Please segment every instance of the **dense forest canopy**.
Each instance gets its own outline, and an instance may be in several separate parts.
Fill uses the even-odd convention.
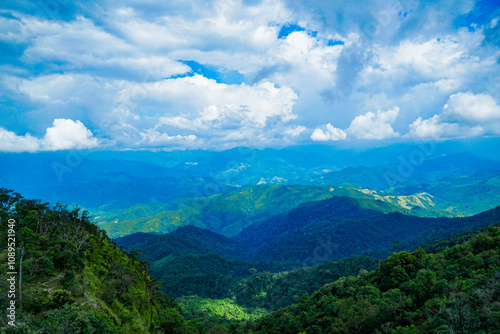
[[[182,319],[178,305],[171,299],[167,299],[159,289],[159,283],[149,275],[147,261],[138,259],[133,253],[126,253],[115,246],[115,242],[107,237],[105,232],[91,222],[88,212],[58,204],[52,206],[37,200],[26,199],[11,190],[0,189],[0,217],[3,225],[0,232],[1,286],[2,291],[8,291],[7,283],[7,233],[6,222],[15,220],[16,248],[19,284],[16,293],[17,310],[15,327],[7,324],[8,318],[2,316],[0,323],[1,333],[42,333],[46,334],[59,333],[71,334],[80,333],[150,333],[165,332],[163,328],[176,318]],[[10,300],[5,292],[0,297],[0,307],[5,310],[9,306]]]

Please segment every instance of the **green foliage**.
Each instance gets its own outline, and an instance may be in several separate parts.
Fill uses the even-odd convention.
[[[168,295],[175,297],[179,297],[187,295],[197,295],[208,298],[223,298],[228,296],[229,290],[236,287],[240,279],[251,275],[250,269],[255,267],[262,271],[271,269],[278,266],[270,264],[249,262],[238,260],[230,260],[215,254],[207,254],[205,255],[188,255],[180,256],[169,261],[161,262],[161,264],[153,264],[152,273],[157,276],[162,284],[162,290]]]
[[[103,210],[99,215],[99,225],[106,229],[111,236],[118,237],[139,232],[167,233],[187,224],[198,226],[230,237],[235,236],[245,228],[251,225],[260,223],[276,215],[286,213],[304,203],[318,201],[330,198],[334,196],[346,196],[354,198],[373,200],[362,203],[368,208],[385,212],[398,212],[421,216],[437,217],[449,214],[418,206],[430,201],[427,206],[431,208],[433,204],[428,195],[422,194],[407,196],[381,196],[375,193],[365,192],[358,189],[350,189],[321,185],[260,185],[245,187],[238,191],[228,191],[202,199],[201,204],[190,199],[179,199],[173,202],[161,204],[141,204],[118,211]],[[417,206],[419,210],[409,210]]]
[[[230,236],[237,234],[245,227],[256,222],[262,221],[276,214],[286,212],[304,202],[319,200],[331,197],[333,194],[329,187],[323,186],[308,186],[296,185],[292,186],[272,185],[246,187],[238,192],[230,191],[208,197],[200,204],[193,205],[193,201],[186,199],[160,206],[156,204],[142,204],[117,213],[105,213],[100,219],[102,227],[108,231],[111,236],[117,237],[138,232],[151,232],[164,233],[174,231],[177,227],[189,224],[205,228],[215,232]],[[121,224],[114,224],[117,220]]]
[[[325,284],[329,283],[338,279],[343,276],[357,275],[362,270],[374,270],[378,264],[378,260],[372,257],[359,256],[342,260],[338,262],[327,262],[316,266],[278,273],[263,272],[255,273],[250,277],[240,280],[238,284],[231,292],[230,296],[235,299],[238,304],[250,307],[258,307],[273,310],[288,306],[299,301],[299,298],[306,294],[311,294]]]
[[[3,333],[8,334],[34,333],[39,334],[121,334],[122,330],[114,325],[109,317],[103,314],[97,313],[89,313],[81,310],[75,306],[66,305],[59,309],[49,311],[39,318],[28,317],[17,323],[16,327],[8,326]]]
[[[398,246],[400,250],[414,249],[423,243],[447,237],[457,233],[488,226],[500,220],[500,207],[475,216],[464,218],[422,218],[394,213],[383,214],[385,209],[389,210],[390,205],[381,201],[355,199],[347,197],[334,197],[329,199],[304,204],[284,215],[277,216],[262,223],[250,225],[235,237],[248,249],[249,260],[285,262],[297,266],[308,266],[328,261],[334,261],[357,255],[369,255],[382,258],[388,253],[393,251],[394,238],[400,242]]]
[[[230,330],[226,327],[222,325],[217,325],[213,327],[206,333],[209,334],[229,334],[231,333]]]
[[[75,272],[72,270],[66,270],[62,282],[63,286],[67,288],[71,288],[74,285],[78,283],[78,281],[76,278]]]
[[[149,276],[146,262],[137,260],[135,255],[125,253],[116,247],[103,231],[98,229],[91,221],[88,213],[77,208],[71,208],[58,204],[54,206],[35,200],[28,200],[9,190],[0,189],[0,216],[4,219],[15,219],[18,234],[16,251],[18,255],[23,254],[22,273],[22,300],[18,300],[16,332],[25,333],[152,333],[154,329],[153,323],[159,312],[164,297],[160,291],[157,283]],[[7,229],[0,229],[0,258],[6,258]],[[5,291],[7,269],[0,272],[0,288]],[[15,330],[7,326],[5,316],[0,321],[0,332]],[[8,302],[6,296],[0,295],[0,307],[5,308]]]
[[[72,296],[70,291],[64,290],[57,290],[53,292],[51,296],[48,304],[50,308],[59,308],[67,304],[72,304],[75,300]]]
[[[185,315],[186,319],[194,320],[204,325],[205,328],[211,328],[218,324],[222,324],[228,326],[232,323],[245,321],[254,320],[267,313],[265,310],[258,308],[253,308],[240,306],[230,299],[213,299],[203,298],[196,296],[186,296],[177,299],[184,315]]]
[[[181,333],[184,324],[184,320],[182,316],[177,308],[166,308],[161,311],[158,315],[154,324],[155,328],[163,333]]]
[[[473,237],[469,241],[444,250],[436,254],[427,254],[420,248],[412,252],[399,252],[382,261],[375,272],[354,277],[344,277],[332,283],[327,284],[310,297],[302,298],[298,303],[275,312],[258,320],[249,330],[253,333],[294,333],[314,331],[320,333],[403,333],[407,334],[426,333],[472,333],[476,334],[499,333],[498,318],[500,311],[500,226],[496,225]]]

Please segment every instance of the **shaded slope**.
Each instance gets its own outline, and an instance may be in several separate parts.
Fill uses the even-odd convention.
[[[216,233],[193,226],[184,226],[171,233],[162,235],[138,233],[115,239],[117,245],[122,246],[127,250],[138,249],[150,262],[154,262],[169,256],[176,256],[188,254],[204,254],[213,253],[231,258],[235,258],[240,257],[243,252],[242,244],[239,242]]]
[[[304,204],[284,215],[270,219],[266,222],[248,227],[235,237],[253,251],[249,254],[249,259],[257,259],[267,261],[282,261],[301,266],[363,254],[378,256],[382,256],[390,250],[396,238],[402,247],[408,248],[420,243],[449,236],[454,233],[487,226],[500,217],[500,207],[475,216],[464,218],[422,218],[394,213],[383,214],[380,206],[389,204],[377,201],[359,200],[343,197],[333,197],[333,198],[317,202]],[[378,211],[366,208],[371,206],[377,207]]]

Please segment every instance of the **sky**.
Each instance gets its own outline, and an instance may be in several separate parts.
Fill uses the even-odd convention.
[[[22,0],[2,2],[0,6],[0,152],[28,152],[91,149],[196,149],[219,150],[240,146],[279,147],[299,144],[368,141],[443,140],[500,136],[500,1],[417,1],[221,0],[210,1],[100,0]]]

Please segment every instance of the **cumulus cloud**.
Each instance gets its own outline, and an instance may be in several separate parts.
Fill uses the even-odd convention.
[[[471,92],[461,92],[456,94],[451,95],[447,103],[443,108],[443,117],[448,120],[464,121],[468,123],[479,123],[494,122],[500,120],[500,107],[490,95],[482,93],[480,94],[474,94]]]
[[[99,143],[98,139],[94,137],[91,131],[86,128],[82,122],[68,119],[55,119],[52,127],[48,128],[42,141],[42,149],[52,151],[74,149],[85,149],[97,147]]]
[[[330,141],[343,140],[347,138],[347,134],[344,130],[334,127],[329,122],[326,126],[326,131],[321,130],[323,129],[318,128],[314,130],[310,138],[314,141]]]
[[[291,121],[297,117],[293,111],[293,105],[297,97],[294,91],[286,86],[277,88],[271,82],[262,82],[251,86],[246,84],[236,85],[229,85],[217,83],[216,81],[199,75],[191,77],[171,79],[158,83],[141,85],[145,90],[146,94],[142,96],[142,103],[152,103],[156,101],[168,103],[175,102],[177,108],[191,115],[191,126],[201,129],[222,127],[226,126],[231,127],[233,123],[244,125],[250,123],[257,127],[264,127],[268,118],[278,117],[285,122]],[[183,122],[188,125],[187,118],[179,117],[166,117],[160,118],[163,123],[175,126]],[[134,86],[128,91],[123,91],[122,94],[126,95],[130,93],[130,98],[134,100]]]
[[[201,148],[230,147],[253,139],[265,146],[297,143],[308,138],[317,141],[396,138],[410,127],[408,136],[455,137],[497,133],[495,93],[499,90],[498,77],[500,73],[498,34],[498,12],[492,2],[476,6],[473,1],[463,1],[455,6],[446,1],[431,3],[418,0],[390,3],[384,0],[363,0],[357,6],[337,1],[264,0],[260,1],[220,0],[211,1],[189,0],[178,2],[125,0],[120,2],[102,2],[97,6],[87,6],[77,2],[69,4],[71,11],[48,17],[17,5],[10,5],[0,14],[0,41],[6,46],[0,76],[3,109],[15,112],[21,122],[18,126],[7,113],[0,113],[3,143],[17,144],[27,150],[58,148],[55,143],[41,142],[47,127],[55,127],[61,136],[63,131],[51,123],[55,119],[78,119],[102,140],[106,139],[121,147],[170,147]],[[19,136],[4,129],[15,129],[18,134],[33,131],[32,135]],[[228,72],[238,79],[230,81]],[[447,103],[447,108],[436,114]],[[486,92],[477,94],[459,92]]]
[[[75,121],[68,119],[55,119],[52,127],[47,128],[45,136],[41,139],[28,134],[20,136],[12,132],[0,127],[0,151],[5,152],[25,152],[48,151],[53,151],[75,149],[87,149],[99,146],[99,141],[79,120]]]
[[[357,116],[351,123],[351,124],[347,131],[351,137],[358,139],[374,139],[378,140],[396,137],[398,137],[400,133],[393,131],[392,125],[395,121],[399,113],[399,107],[393,107],[395,108],[385,111],[369,112],[364,115]]]
[[[447,104],[444,105],[442,113],[434,115],[433,117],[426,119],[419,118],[409,125],[409,136],[420,138],[444,138],[473,137],[483,135],[500,135],[500,107],[490,95],[482,93],[476,94],[469,92],[460,92],[449,97]]]
[[[164,80],[158,83],[135,84],[122,91],[123,100],[127,100],[129,105],[140,103],[143,107],[151,110],[153,114],[159,115],[153,132],[143,132],[149,135],[142,138],[158,138],[158,131],[163,131],[165,142],[170,142],[173,134],[179,140],[188,135],[191,145],[195,138],[204,139],[195,142],[210,147],[218,145],[221,139],[237,142],[244,139],[250,141],[260,131],[274,131],[274,136],[291,137],[297,136],[304,131],[305,127],[301,126],[282,127],[298,117],[293,111],[293,106],[297,96],[292,89],[285,87],[276,88],[272,83],[264,82],[252,85],[230,85],[222,84],[199,75],[191,77]]]
[[[40,148],[40,144],[38,138],[34,137],[29,134],[22,136],[17,135],[13,132],[7,130],[1,127],[0,128],[0,152],[37,152]]]
[[[399,107],[394,107],[394,108],[386,111],[368,112],[366,114],[355,117],[352,121],[348,129],[344,130],[333,127],[329,122],[326,126],[326,132],[319,128],[315,129],[310,138],[314,141],[331,141],[347,139],[362,139],[379,140],[397,137],[400,137],[399,133],[393,130],[392,125],[395,121],[399,113]]]

